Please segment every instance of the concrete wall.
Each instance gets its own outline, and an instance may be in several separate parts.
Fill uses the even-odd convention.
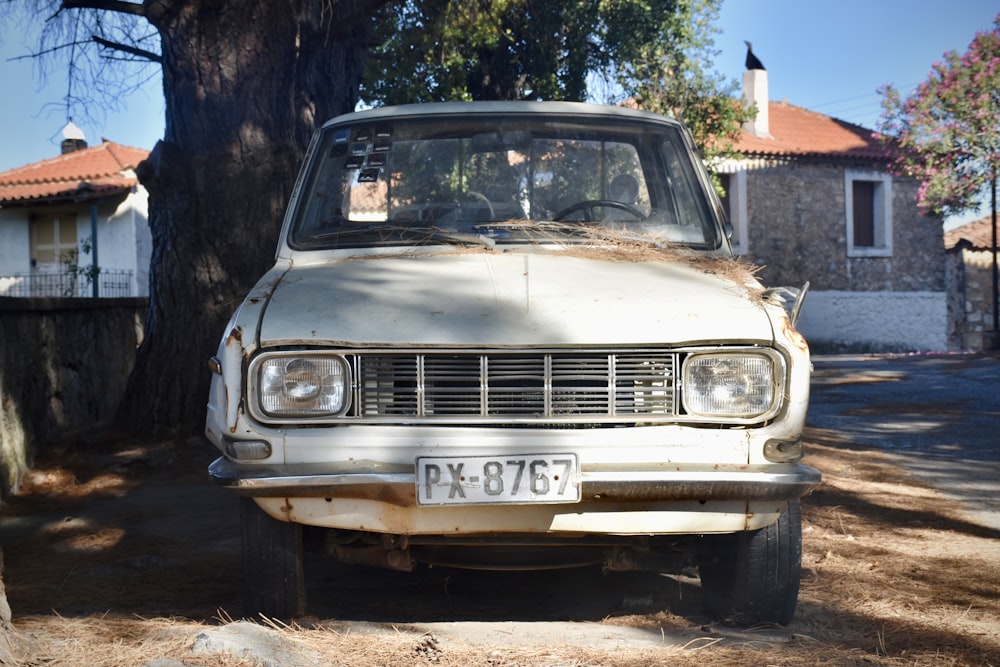
[[[147,301],[143,299],[32,299],[0,297],[0,499],[16,488],[23,474],[33,462],[40,447],[63,433],[109,421],[114,417],[134,361],[135,350],[141,339]]]
[[[135,192],[129,194],[119,203],[99,208],[98,239],[98,266],[107,269],[124,269],[133,271],[133,283],[132,294],[139,296],[148,296],[148,268],[150,264],[152,243],[147,210],[148,197],[144,189],[137,187]],[[79,238],[83,239],[91,236],[89,214],[78,229]],[[89,261],[91,256],[84,256],[84,261]]]
[[[949,349],[947,331],[948,310],[946,293],[942,292],[899,292],[877,291],[873,292],[819,291],[810,290],[802,309],[797,327],[809,342],[811,350],[818,353],[863,352],[944,351]]]
[[[30,269],[30,241],[26,213],[24,209],[0,209],[0,276],[18,273],[27,273]]]

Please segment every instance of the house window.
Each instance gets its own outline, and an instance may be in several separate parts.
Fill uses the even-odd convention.
[[[64,264],[76,261],[78,249],[76,213],[70,209],[62,211],[31,214],[30,221],[31,253],[31,264],[33,272],[59,272]]]
[[[723,189],[722,204],[728,218],[733,227],[733,233],[731,239],[734,254],[745,255],[748,251],[748,223],[746,193],[746,170],[736,170],[725,173],[717,173]]]
[[[890,175],[873,172],[847,171],[845,177],[847,236],[847,254],[854,257],[877,256],[892,256],[892,236],[891,179]]]

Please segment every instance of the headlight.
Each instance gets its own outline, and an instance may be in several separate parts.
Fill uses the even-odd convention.
[[[304,355],[275,354],[260,357],[251,367],[251,391],[255,393],[257,403],[263,417],[326,417],[341,414],[347,409],[349,400],[349,371],[343,358],[332,355]]]
[[[775,355],[760,353],[736,352],[693,353],[686,359],[683,369],[683,400],[686,411],[691,415],[716,418],[752,419],[761,417],[775,410],[781,391],[783,373],[779,358]]]

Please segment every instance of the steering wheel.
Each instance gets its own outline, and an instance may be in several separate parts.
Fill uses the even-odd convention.
[[[603,207],[614,208],[625,211],[641,219],[645,217],[644,213],[633,205],[614,200],[606,199],[597,199],[593,200],[586,200],[578,202],[560,211],[553,216],[553,221],[560,221],[578,211],[585,211],[584,222],[591,222],[594,220],[591,214],[594,209]]]

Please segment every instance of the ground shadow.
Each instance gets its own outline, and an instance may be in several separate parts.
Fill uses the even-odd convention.
[[[386,623],[410,623],[448,621],[599,621],[612,617],[647,614],[665,611],[702,622],[700,589],[695,582],[651,572],[603,572],[600,567],[591,567],[527,572],[479,571],[444,568],[421,568],[409,573],[340,564],[317,556],[307,561],[308,614],[322,617]]]

